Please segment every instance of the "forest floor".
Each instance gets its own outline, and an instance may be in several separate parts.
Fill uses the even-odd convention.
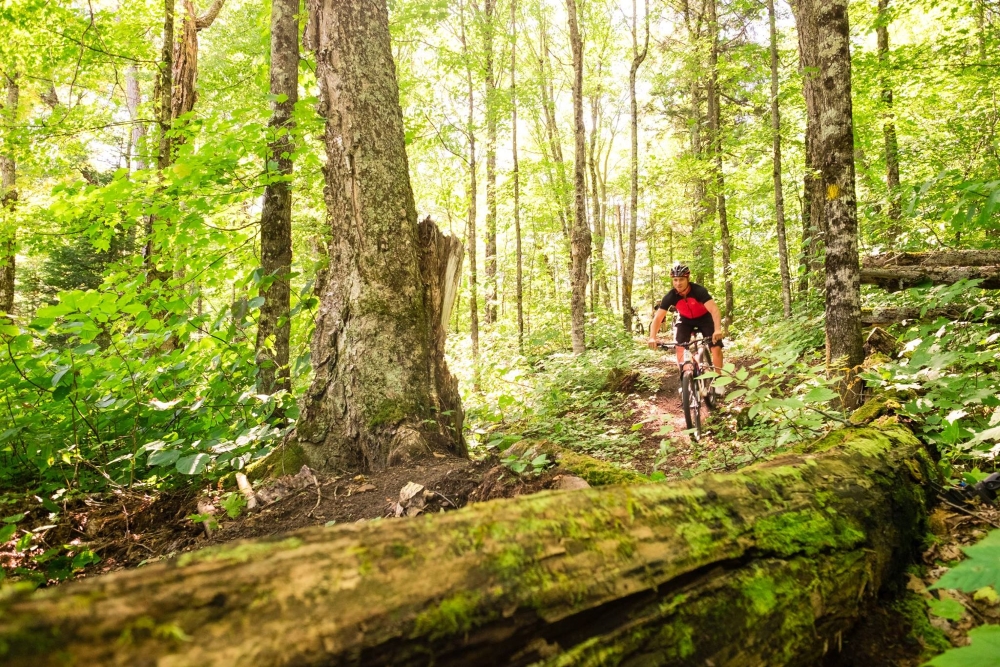
[[[166,491],[155,494],[124,490],[72,501],[54,525],[35,527],[36,550],[62,544],[87,544],[101,559],[75,576],[82,577],[135,567],[186,551],[239,539],[265,537],[308,526],[379,520],[456,509],[470,503],[572,486],[577,479],[558,467],[517,475],[494,452],[477,459],[434,458],[410,467],[393,469],[375,474],[348,473],[333,475],[304,470],[278,478],[255,489],[261,506],[229,517],[222,502],[232,494],[221,489]],[[1000,609],[967,596],[960,601],[970,611],[951,620],[927,615],[924,599],[932,597],[927,588],[963,555],[960,549],[985,535],[983,522],[975,517],[938,508],[931,517],[932,536],[925,548],[922,568],[912,568],[907,580],[888,596],[873,603],[862,622],[829,655],[825,667],[846,667],[853,665],[917,667],[932,654],[952,645],[963,645],[968,629],[984,621],[1000,621]],[[766,456],[767,450],[752,451],[739,442],[736,424],[742,405],[725,405],[707,417],[704,438],[695,443],[685,431],[676,364],[666,359],[626,377],[614,390],[618,404],[624,408],[614,428],[639,438],[621,463],[647,476],[660,471],[669,479],[688,477],[700,472],[732,470]],[[0,551],[0,564],[9,571],[18,566],[38,567],[29,555]],[[412,501],[406,502],[404,488],[420,485]],[[982,513],[988,521],[1000,522],[1000,512],[989,510]],[[647,376],[646,382],[635,381],[641,373]],[[26,506],[13,511],[33,511]]]

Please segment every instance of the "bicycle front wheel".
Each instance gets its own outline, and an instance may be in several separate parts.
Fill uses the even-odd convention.
[[[681,382],[681,401],[687,429],[693,429],[692,439],[696,441],[700,440],[701,430],[700,402],[698,392],[697,382],[691,372],[687,372],[682,375]]]

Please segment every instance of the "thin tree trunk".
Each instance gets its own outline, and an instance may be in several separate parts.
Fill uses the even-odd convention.
[[[638,43],[637,2],[633,0],[631,33],[632,39],[632,59],[629,78],[631,158],[630,167],[630,217],[628,250],[623,268],[622,287],[622,321],[626,331],[631,331],[635,314],[632,304],[632,292],[636,256],[638,209],[638,112],[636,94],[636,85],[637,71],[647,56],[649,39],[649,5],[647,0],[645,4],[644,22],[645,28],[643,45],[640,51]]]
[[[516,58],[517,28],[516,16],[517,0],[510,0],[511,39],[511,88],[512,140],[512,158],[513,214],[515,231],[516,273],[516,296],[518,339],[518,350],[523,353],[524,322],[523,311],[523,267],[522,240],[520,222],[520,190],[517,135]]]
[[[496,83],[494,69],[494,44],[495,0],[485,0],[484,6],[485,56],[485,107],[487,130],[486,161],[486,249],[485,261],[486,291],[484,313],[484,322],[489,325],[497,320],[497,225],[496,172],[497,121],[496,112]]]
[[[470,335],[473,355],[474,373],[474,386],[478,392],[479,386],[479,320],[478,305],[476,216],[477,218],[477,174],[475,128],[475,102],[471,58],[468,47],[466,28],[465,5],[463,0],[460,6],[461,14],[460,37],[464,56],[466,60],[466,72],[468,95],[468,109],[467,132],[469,143],[469,180],[467,234],[467,252],[469,260],[469,281]]]
[[[154,97],[157,103],[158,144],[156,161],[157,169],[161,173],[170,166],[173,151],[170,133],[172,122],[171,112],[173,80],[174,27],[175,0],[164,0],[164,22],[158,78]],[[158,230],[157,219],[155,215],[148,215],[145,221],[144,238],[144,265],[148,282],[165,279],[168,274],[157,267],[157,255],[161,249],[156,237],[158,232],[163,236],[163,230]]]
[[[860,380],[856,373],[864,359],[860,320],[860,272],[858,252],[858,232],[855,190],[854,139],[852,119],[851,82],[851,64],[849,42],[848,0],[802,0],[814,4],[815,11],[819,76],[817,84],[819,115],[823,122],[818,133],[820,141],[817,153],[822,156],[821,177],[825,197],[824,216],[826,228],[826,314],[827,360],[830,371],[840,376],[840,393],[845,409],[851,409],[860,404]]]
[[[588,163],[591,187],[591,216],[593,223],[593,240],[594,244],[592,262],[592,309],[596,311],[596,304],[607,298],[606,270],[604,255],[604,245],[606,232],[604,226],[604,206],[602,202],[597,164],[599,157],[598,139],[600,119],[600,91],[596,91],[591,98],[591,113],[592,127],[590,137],[588,153]]]
[[[711,34],[711,44],[709,56],[708,100],[710,129],[715,173],[716,203],[719,220],[722,249],[724,289],[725,293],[724,322],[726,326],[732,323],[734,312],[734,297],[731,273],[731,239],[728,226],[722,151],[720,94],[718,80],[719,29],[717,11],[717,0],[708,0],[709,21]]]
[[[3,143],[0,147],[0,312],[9,316],[14,313],[14,304],[16,269],[16,246],[17,236],[15,211],[18,194],[16,187],[16,162],[13,132],[16,124],[19,101],[19,86],[17,82],[16,74],[6,74],[6,98],[2,110],[4,128],[0,128]]]
[[[804,134],[805,154],[801,204],[800,216],[801,220],[801,234],[799,266],[799,293],[807,295],[809,287],[811,249],[812,245],[811,213],[812,185],[812,174],[809,159],[811,152],[811,132],[809,128],[807,118],[807,128]]]
[[[276,173],[269,173],[270,178],[265,190],[260,226],[261,254],[263,281],[261,291],[265,301],[260,310],[255,350],[258,370],[257,387],[261,393],[270,394],[280,390],[290,391],[289,354],[290,328],[290,280],[292,257],[291,215],[292,211],[291,179],[293,171],[292,153],[294,149],[291,132],[294,128],[293,113],[298,97],[298,66],[299,62],[298,23],[299,0],[272,0],[271,17],[271,41],[270,92],[276,99],[272,103],[272,116],[269,126],[274,135],[269,147],[268,165],[272,160],[277,166]]]
[[[888,32],[888,25],[890,18],[888,11],[889,0],[878,0],[878,15],[876,24],[878,59],[880,68],[881,90],[881,98],[884,105],[885,120],[883,126],[887,192],[889,200],[888,215],[890,222],[887,237],[889,247],[894,247],[898,242],[902,230],[899,222],[901,214],[899,161],[898,154],[898,143],[894,121],[893,104],[893,92],[888,80],[889,37]]]
[[[141,103],[141,95],[139,86],[137,65],[132,64],[125,70],[126,87],[126,104],[132,124],[130,135],[130,143],[131,149],[128,157],[130,170],[144,170],[146,166],[144,141],[146,134],[146,125],[138,121],[139,107]]]
[[[825,195],[823,181],[819,176],[824,157],[821,148],[821,125],[819,101],[820,57],[818,47],[817,5],[811,0],[792,0],[791,5],[795,15],[799,45],[801,71],[803,78],[803,90],[807,108],[805,187],[808,191],[809,244],[809,272],[819,287],[824,283],[818,278],[822,270],[826,231],[825,214]]]
[[[585,333],[587,270],[592,240],[586,214],[586,142],[583,109],[583,46],[579,28],[576,0],[566,0],[574,74],[572,90],[573,101],[575,145],[574,150],[574,198],[575,202],[571,242],[571,332],[573,353],[580,354],[586,350],[586,338]]]
[[[558,182],[556,196],[560,205],[558,209],[564,238],[570,240],[570,222],[573,218],[573,207],[568,196],[569,188],[566,176],[565,162],[562,150],[561,139],[555,112],[555,104],[549,55],[547,23],[543,20],[539,21],[541,49],[539,59],[540,82],[545,126],[551,157],[555,165]]]
[[[325,197],[330,228],[329,267],[316,282],[321,301],[312,344],[314,376],[294,438],[311,466],[328,469],[379,469],[429,455],[434,450],[467,455],[462,432],[463,413],[455,379],[449,373],[443,355],[445,327],[460,275],[461,243],[442,235],[429,220],[418,225],[414,197],[410,184],[403,121],[389,31],[386,0],[309,0],[305,44],[315,53],[320,112],[326,119]]]
[[[791,283],[786,232],[781,167],[781,145],[777,39],[774,0],[767,0],[769,23],[771,81],[771,117],[773,148],[773,177],[776,221],[783,308],[785,318],[791,318]]]

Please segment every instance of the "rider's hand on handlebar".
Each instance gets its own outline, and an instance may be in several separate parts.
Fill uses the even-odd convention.
[[[724,336],[723,332],[719,331],[715,331],[717,332],[714,332],[712,338],[712,342],[715,343],[722,341],[722,340]]]
[[[653,350],[657,349],[657,347],[658,339],[654,337],[650,337],[648,340],[648,347]]]

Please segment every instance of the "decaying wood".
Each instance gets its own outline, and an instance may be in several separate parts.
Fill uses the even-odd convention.
[[[907,252],[889,253],[865,257],[862,262],[862,268],[867,269],[906,266],[945,267],[974,266],[1000,266],[1000,250],[939,250],[927,252]]]
[[[880,327],[874,327],[867,337],[864,346],[864,351],[866,357],[874,353],[879,353],[891,357],[895,355],[899,347],[899,343],[897,339]]]
[[[912,556],[924,510],[922,493],[912,476],[921,474],[920,445],[905,428],[883,424],[879,429],[844,429],[805,450],[731,474],[704,475],[684,482],[545,493],[414,519],[314,528],[263,541],[243,542],[185,554],[166,562],[34,593],[12,593],[0,602],[0,637],[6,665],[100,664],[105,665],[441,665],[534,664],[787,665],[815,665],[853,623],[861,607]]]
[[[888,266],[884,268],[862,268],[861,273],[861,283],[878,286],[890,292],[926,284],[953,284],[961,280],[980,280],[979,287],[985,289],[1000,289],[1000,264],[987,266],[943,266],[923,264],[918,266]]]

